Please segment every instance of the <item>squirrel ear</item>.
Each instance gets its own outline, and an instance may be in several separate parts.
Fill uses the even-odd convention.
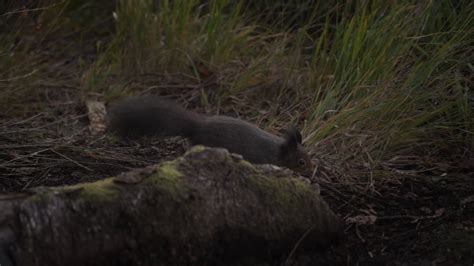
[[[302,144],[302,136],[300,132],[297,128],[293,128],[294,132],[295,136],[296,134],[297,142],[300,144]]]
[[[284,139],[284,141],[281,147],[281,150],[282,154],[287,154],[292,151],[296,151],[297,149],[298,143],[301,143],[302,139],[300,132],[294,127],[285,130]]]
[[[281,131],[284,135],[284,138],[287,139],[294,136],[296,137],[297,143],[303,144],[302,143],[302,136],[300,132],[295,126],[289,128],[281,130]]]

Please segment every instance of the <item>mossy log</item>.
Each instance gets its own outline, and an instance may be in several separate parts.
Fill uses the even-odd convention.
[[[318,190],[312,185],[294,176],[292,172],[268,165],[255,166],[224,150],[195,147],[181,158],[92,183],[70,186],[36,189],[32,194],[21,194],[14,198],[0,198],[0,264],[27,265],[226,265],[247,261],[272,263],[287,259],[290,254],[312,252],[316,248],[325,247],[337,239],[339,232],[337,218],[320,198]]]

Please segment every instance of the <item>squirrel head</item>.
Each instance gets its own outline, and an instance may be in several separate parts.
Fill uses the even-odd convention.
[[[284,138],[284,142],[281,144],[279,157],[283,165],[295,171],[302,173],[312,173],[313,169],[313,164],[310,157],[304,148],[302,144],[302,137],[300,131],[294,127],[285,130]]]

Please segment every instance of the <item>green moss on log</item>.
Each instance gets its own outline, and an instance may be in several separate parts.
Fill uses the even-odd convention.
[[[88,201],[98,201],[96,202],[105,201],[112,201],[116,200],[123,189],[122,186],[113,182],[113,178],[105,178],[107,179],[100,180],[95,182],[79,184],[71,186],[64,187],[62,188],[64,192],[69,192],[78,191],[81,198]]]
[[[208,148],[202,145],[196,145],[194,146],[185,153],[185,155],[194,153],[198,153],[203,151],[207,149],[208,149]]]
[[[161,192],[165,195],[170,195],[171,197],[178,196],[188,189],[182,179],[183,174],[177,169],[179,162],[183,159],[175,159],[177,160],[162,163],[159,167],[155,173],[144,180],[145,184],[149,184],[155,186],[157,190]]]
[[[257,189],[263,197],[262,199],[273,205],[277,203],[279,208],[293,212],[294,210],[292,207],[296,201],[303,199],[307,199],[315,196],[315,191],[307,184],[295,177],[269,177],[256,175],[247,177],[248,183]]]

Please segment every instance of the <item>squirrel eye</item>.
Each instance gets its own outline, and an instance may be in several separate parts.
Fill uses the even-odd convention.
[[[299,159],[298,161],[298,165],[301,166],[305,166],[306,165],[306,161],[303,159]]]

